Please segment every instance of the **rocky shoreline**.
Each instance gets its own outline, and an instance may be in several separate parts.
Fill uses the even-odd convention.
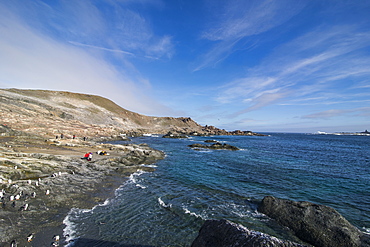
[[[15,242],[20,246],[50,246],[54,243],[62,245],[74,240],[63,236],[64,220],[69,211],[73,208],[89,209],[114,196],[114,191],[132,174],[140,170],[151,171],[155,169],[142,164],[151,164],[165,157],[163,152],[155,150],[144,144],[135,144],[115,145],[101,142],[117,140],[123,137],[92,137],[90,141],[79,138],[54,138],[48,139],[3,127],[3,133],[0,137],[0,168],[2,172],[0,176],[0,223],[0,247],[10,246],[11,242]],[[261,202],[257,210],[274,219],[281,225],[288,228],[308,246],[370,246],[370,236],[363,233],[349,223],[332,208],[307,202],[295,202],[267,196]],[[196,247],[217,246],[265,246],[307,246],[301,244],[278,239],[263,233],[250,230],[240,225],[224,220],[210,220],[205,222],[192,246]],[[204,148],[209,148],[215,145],[224,146],[212,140],[206,140],[213,145],[199,144]],[[92,160],[81,159],[87,152],[93,152]],[[109,155],[97,155],[100,150],[106,151]],[[60,236],[58,241],[52,240],[55,235]],[[27,241],[32,236],[32,242]]]
[[[0,246],[9,246],[12,241],[17,242],[18,246],[49,246],[53,241],[53,235],[60,235],[59,244],[69,240],[62,238],[63,220],[71,208],[91,208],[96,205],[102,203],[108,198],[114,195],[115,189],[119,187],[129,175],[140,170],[153,170],[153,168],[142,166],[164,158],[164,154],[160,151],[155,150],[144,144],[140,145],[129,144],[124,145],[101,144],[91,141],[83,141],[79,139],[51,139],[47,140],[34,136],[22,135],[18,132],[0,138],[0,165],[2,172],[0,178],[0,189],[1,193],[0,208]],[[81,158],[87,152],[93,152],[92,162]],[[109,155],[97,155],[98,150],[106,150]],[[27,242],[27,237],[32,235],[32,242]]]

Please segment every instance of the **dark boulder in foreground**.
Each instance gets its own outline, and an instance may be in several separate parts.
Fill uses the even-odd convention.
[[[257,210],[276,220],[278,223],[291,229],[300,239],[317,247],[347,247],[370,246],[369,241],[369,236],[361,232],[361,231],[351,224],[333,208],[308,202],[299,202],[276,198],[271,196],[266,196]]]
[[[267,246],[274,247],[302,247],[305,245],[302,245],[288,241],[284,241],[272,236],[262,233],[250,230],[242,225],[236,224],[226,220],[207,220],[200,229],[199,234],[190,247],[232,247],[236,246],[241,247],[263,247]]]
[[[189,145],[188,146],[192,148],[198,148],[215,149],[222,149],[231,150],[235,151],[240,149],[236,147],[228,144],[222,144],[218,142],[217,142],[211,145],[206,145],[197,143]]]

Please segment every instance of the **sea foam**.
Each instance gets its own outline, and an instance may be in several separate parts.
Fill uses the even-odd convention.
[[[168,204],[164,203],[164,202],[159,196],[158,200],[159,204],[163,207],[166,208],[171,208],[172,206],[172,204]]]

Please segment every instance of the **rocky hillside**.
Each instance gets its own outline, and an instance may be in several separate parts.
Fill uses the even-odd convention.
[[[204,127],[198,124],[189,118],[157,117],[151,117],[132,112],[124,109],[108,99],[99,96],[59,91],[35,90],[5,89],[0,89],[0,106],[1,124],[14,130],[21,131],[47,137],[51,137],[62,134],[69,136],[75,135],[80,137],[84,136],[93,137],[124,134],[165,133],[169,131],[188,134],[192,133],[207,134],[213,134],[222,133],[223,131],[211,126]]]
[[[20,131],[44,137],[54,137],[62,134],[68,137],[75,135],[78,137],[88,137],[117,136],[121,134],[138,135],[151,133],[160,134],[171,133],[175,135],[179,134],[184,135],[259,135],[250,131],[241,131],[239,130],[231,132],[219,129],[213,126],[201,126],[190,118],[156,117],[142,115],[122,108],[110,100],[99,96],[59,91],[37,90],[0,89],[0,108],[1,124],[13,130]]]

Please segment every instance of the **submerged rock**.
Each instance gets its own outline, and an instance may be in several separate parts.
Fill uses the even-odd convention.
[[[346,247],[369,246],[369,236],[363,233],[349,222],[335,210],[333,208],[308,202],[299,202],[276,198],[271,196],[266,196],[262,201],[258,209],[261,212],[276,220],[276,221],[282,225],[290,228],[300,239],[317,247]]]
[[[275,237],[259,232],[250,230],[242,225],[236,224],[226,220],[207,220],[200,229],[199,234],[190,247],[232,247],[236,246],[243,247],[263,247],[267,246],[274,247],[302,247],[305,245],[298,244],[293,242],[281,240]]]

